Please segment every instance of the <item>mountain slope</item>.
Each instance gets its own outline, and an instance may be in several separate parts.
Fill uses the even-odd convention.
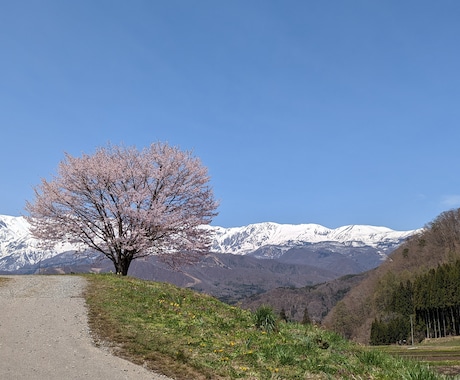
[[[25,217],[17,217],[0,215],[0,271],[5,272],[14,272],[26,266],[37,265],[42,261],[58,255],[64,252],[73,251],[77,251],[78,247],[64,242],[56,244],[53,250],[48,250],[41,248],[38,240],[33,238],[29,230],[30,226]]]
[[[278,315],[283,309],[286,316],[289,320],[301,322],[303,320],[305,311],[312,322],[321,323],[323,319],[328,313],[349,291],[363,280],[367,276],[367,272],[355,275],[348,275],[326,282],[312,286],[293,288],[280,287],[272,289],[266,292],[248,297],[244,299],[240,302],[240,306],[254,311],[262,305],[270,305]]]
[[[371,326],[375,318],[386,318],[388,313],[387,307],[393,294],[401,283],[405,284],[420,275],[426,273],[431,269],[437,268],[440,264],[452,263],[460,259],[460,209],[444,212],[417,234],[414,235],[392,253],[386,261],[376,269],[369,272],[367,277],[344,297],[327,316],[324,321],[326,326],[333,329],[347,337],[365,344],[369,343]]]

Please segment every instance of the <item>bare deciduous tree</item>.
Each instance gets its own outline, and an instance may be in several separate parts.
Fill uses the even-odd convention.
[[[189,152],[161,143],[156,143],[141,151],[134,148],[111,146],[100,148],[93,154],[76,157],[66,154],[58,169],[58,174],[50,181],[43,179],[40,185],[35,188],[35,201],[26,205],[34,236],[52,245],[64,240],[74,243],[80,243],[89,248],[102,253],[112,261],[118,274],[126,275],[132,260],[150,255],[159,255],[174,264],[183,263],[207,251],[210,243],[209,229],[202,226],[210,223],[216,213],[217,203],[214,199],[206,168]]]
[[[432,222],[428,224],[428,228],[425,234],[428,239],[428,243],[435,244],[436,247],[442,247],[452,252],[457,252],[460,247],[460,209],[453,209],[440,213]]]

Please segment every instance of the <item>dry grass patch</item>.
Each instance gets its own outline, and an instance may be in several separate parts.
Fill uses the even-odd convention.
[[[4,285],[11,280],[10,278],[2,277],[0,277],[0,286],[3,286]]]

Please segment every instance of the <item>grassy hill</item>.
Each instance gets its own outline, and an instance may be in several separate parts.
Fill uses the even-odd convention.
[[[345,340],[338,335],[311,324],[286,323],[272,320],[269,310],[260,309],[255,313],[223,303],[212,297],[168,284],[110,275],[86,275],[89,282],[85,296],[88,304],[90,327],[100,344],[108,345],[117,354],[177,379],[379,379],[440,379],[445,377],[435,374],[419,363],[398,358],[382,352],[368,349]]]

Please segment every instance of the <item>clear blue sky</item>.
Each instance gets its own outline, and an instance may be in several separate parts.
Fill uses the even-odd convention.
[[[443,211],[460,206],[460,1],[381,1],[237,0],[225,1],[129,0],[19,0],[2,2],[0,9],[0,174],[0,215],[24,215],[25,200],[33,200],[33,188],[43,177],[50,178],[66,152],[77,156],[109,143],[143,147],[160,140],[193,151],[208,168],[215,194],[221,204],[213,225],[229,227],[267,221],[282,223],[317,223],[331,228],[351,224],[370,224],[402,230],[420,228]]]

